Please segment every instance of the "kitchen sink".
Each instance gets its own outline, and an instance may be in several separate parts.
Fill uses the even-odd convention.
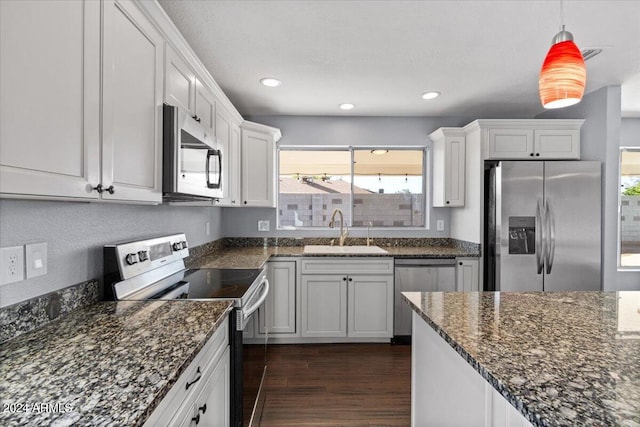
[[[304,254],[349,254],[387,254],[387,251],[377,246],[367,246],[363,245],[345,246],[317,245],[306,245],[304,248]]]

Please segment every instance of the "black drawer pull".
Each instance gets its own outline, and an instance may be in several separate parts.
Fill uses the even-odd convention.
[[[195,421],[196,426],[199,422],[200,420],[200,416],[199,412],[196,416],[191,419],[191,421]]]
[[[201,406],[198,410],[200,412],[201,410],[203,414],[206,413],[207,407],[206,402],[205,404]]]
[[[191,386],[200,380],[202,376],[201,371],[199,366],[197,369],[197,372],[198,376],[195,380],[186,383],[186,390],[188,390],[190,386]]]

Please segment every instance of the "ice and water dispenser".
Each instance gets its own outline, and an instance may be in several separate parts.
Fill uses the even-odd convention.
[[[508,244],[509,254],[535,254],[535,216],[511,216],[509,219],[509,246]]]

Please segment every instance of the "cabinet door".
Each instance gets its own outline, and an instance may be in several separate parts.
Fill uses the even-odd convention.
[[[393,276],[375,276],[356,275],[348,277],[348,337],[393,337]]]
[[[222,152],[222,180],[221,199],[216,202],[220,205],[225,205],[229,202],[230,176],[234,171],[234,167],[231,163],[232,123],[230,115],[221,104],[216,105],[215,120],[216,137],[219,142],[219,147]]]
[[[200,80],[196,79],[195,106],[195,114],[202,124],[214,131],[217,137],[217,126],[216,103],[214,95],[207,87],[202,84]]]
[[[347,333],[347,275],[303,275],[301,286],[302,308],[302,329],[301,333],[303,337],[346,337]]]
[[[457,259],[458,263],[456,271],[457,281],[456,290],[467,292],[479,290],[478,263],[478,259]]]
[[[580,130],[535,130],[534,133],[535,142],[534,146],[536,158],[545,159],[580,159]]]
[[[162,199],[161,177],[162,121],[163,43],[161,35],[133,2],[126,0],[112,0],[104,2],[104,36],[102,182],[104,187],[114,186],[114,194],[102,193],[103,199],[110,199],[153,202],[160,203]]]
[[[445,204],[451,207],[462,207],[465,203],[465,185],[466,151],[465,137],[448,137],[445,146],[446,151],[445,176],[445,193],[446,197]]]
[[[195,409],[198,427],[224,427],[229,425],[230,419],[230,352],[228,346],[220,360],[207,381],[204,385],[202,393],[196,398]]]
[[[167,43],[166,50],[165,71],[164,100],[167,104],[179,107],[195,115],[196,78],[194,72],[189,66],[175,50]]]
[[[52,198],[64,197],[99,198],[98,192],[91,189],[99,183],[100,101],[100,3],[93,1],[0,1],[0,60],[2,68],[0,75],[0,192],[4,195],[38,195]]]
[[[244,206],[275,207],[275,199],[274,195],[275,181],[274,169],[275,157],[275,145],[271,135],[250,130],[242,129],[242,198]]]
[[[296,276],[295,261],[273,261],[268,263],[268,278],[270,286],[270,291],[265,302],[263,307],[259,310],[259,333],[264,334],[268,329],[268,335],[272,336],[280,334],[296,334]]]
[[[488,159],[531,159],[534,155],[534,141],[532,129],[488,129]]]

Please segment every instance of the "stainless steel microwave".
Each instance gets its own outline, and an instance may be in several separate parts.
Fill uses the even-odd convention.
[[[186,200],[213,199],[222,197],[222,154],[220,145],[212,130],[201,124],[199,119],[191,116],[188,112],[177,107],[164,104],[163,109],[163,192],[165,200]]]

